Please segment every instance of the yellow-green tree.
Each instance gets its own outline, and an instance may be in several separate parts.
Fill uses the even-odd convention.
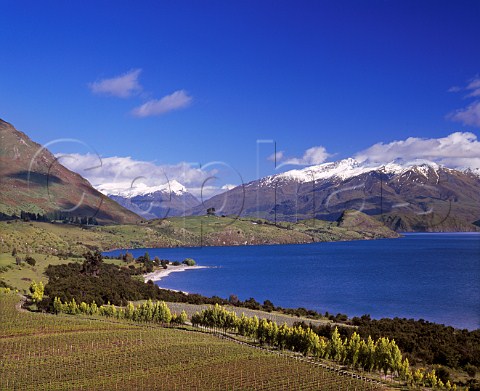
[[[44,294],[44,286],[41,280],[38,284],[34,281],[33,280],[30,286],[31,297],[33,302],[36,303],[40,302],[43,298]]]

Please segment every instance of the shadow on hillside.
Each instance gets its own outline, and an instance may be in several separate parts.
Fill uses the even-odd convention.
[[[62,179],[54,175],[42,173],[31,171],[22,171],[13,173],[6,176],[13,179],[22,180],[31,184],[42,186],[46,186],[49,184],[61,184],[63,183]]]

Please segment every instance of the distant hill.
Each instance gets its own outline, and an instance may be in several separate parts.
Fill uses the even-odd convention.
[[[294,221],[313,218],[333,221],[339,218],[346,209],[354,209],[375,217],[396,231],[476,231],[479,227],[473,223],[480,219],[480,170],[461,171],[448,168],[429,161],[407,162],[395,162],[385,165],[372,167],[358,162],[353,158],[285,172],[280,174],[268,176],[234,188],[222,194],[215,196],[188,212],[194,215],[205,214],[206,208],[216,208],[217,214],[251,216],[277,221]]]
[[[15,248],[21,253],[31,253],[81,255],[87,250],[98,249],[103,251],[119,248],[141,248],[215,246],[233,246],[275,244],[293,244],[319,242],[361,240],[385,238],[397,238],[399,235],[371,217],[355,211],[345,211],[339,221],[331,222],[316,220],[306,220],[296,223],[280,222],[276,224],[268,220],[248,218],[237,218],[214,216],[200,216],[178,217],[145,221],[138,224],[81,227],[69,224],[55,224],[40,222],[24,222],[20,220],[0,222],[0,253],[10,252]]]
[[[0,182],[1,186],[0,201],[0,213],[19,216],[23,212],[54,218],[67,216],[81,220],[88,218],[99,223],[134,223],[141,219],[138,215],[126,209],[93,188],[89,182],[78,174],[71,171],[58,162],[54,155],[40,145],[34,142],[24,133],[17,130],[10,124],[0,119]]]

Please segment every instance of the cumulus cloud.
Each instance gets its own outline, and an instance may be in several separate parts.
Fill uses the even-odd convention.
[[[442,138],[419,138],[413,137],[388,143],[378,143],[358,153],[354,156],[357,161],[375,164],[385,164],[397,160],[409,161],[422,160],[428,160],[452,168],[463,169],[470,168],[475,169],[480,167],[480,143],[477,139],[476,135],[470,132],[456,132]]]
[[[463,123],[465,125],[476,126],[480,127],[480,100],[477,98],[480,98],[480,77],[476,75],[476,77],[470,80],[467,85],[463,88],[457,87],[453,87],[448,90],[454,92],[466,92],[467,94],[464,98],[474,98],[475,100],[465,108],[462,108],[448,114],[446,118],[454,121]]]
[[[142,86],[138,83],[138,78],[142,70],[140,69],[134,69],[120,76],[115,77],[94,82],[87,84],[93,93],[103,95],[107,95],[125,98],[129,97],[142,91]]]
[[[100,157],[94,154],[64,154],[60,153],[55,155],[61,164],[85,177],[95,187],[108,184],[112,187],[121,188],[125,190],[140,184],[148,186],[158,186],[175,180],[187,187],[188,190],[201,188],[206,179],[215,175],[217,170],[204,170],[197,166],[184,162],[172,165],[158,165],[153,162],[143,161],[136,160],[130,157]],[[194,191],[195,195],[199,195],[199,192]]]
[[[186,91],[182,90],[178,90],[169,95],[157,100],[153,99],[134,109],[133,108],[132,114],[137,117],[144,117],[162,115],[168,112],[186,107],[192,102],[192,97],[188,95]]]
[[[329,154],[323,146],[315,146],[306,150],[301,158],[288,158],[283,161],[281,165],[315,165],[320,164],[326,161],[328,157],[333,155]]]

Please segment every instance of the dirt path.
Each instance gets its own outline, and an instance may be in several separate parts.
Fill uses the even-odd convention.
[[[20,312],[28,312],[27,310],[23,308],[23,306],[25,303],[27,299],[26,296],[19,294],[20,300],[15,306],[16,310],[18,310]]]

